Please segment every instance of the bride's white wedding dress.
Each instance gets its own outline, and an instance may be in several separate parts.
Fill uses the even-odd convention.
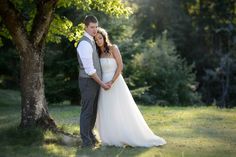
[[[134,100],[121,74],[119,76],[110,89],[106,91],[101,87],[98,103],[98,107],[96,125],[99,135],[103,145],[108,145],[119,146],[128,145],[133,146],[146,147],[157,146],[166,144],[166,141],[162,138],[155,135],[148,126],[145,121]],[[102,69],[103,81],[106,82],[110,81],[115,73],[117,66],[115,58],[101,58],[100,60]]]

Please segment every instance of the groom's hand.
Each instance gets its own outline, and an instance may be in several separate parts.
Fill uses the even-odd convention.
[[[106,90],[110,89],[111,86],[108,85],[104,83],[101,85],[104,90]]]
[[[110,81],[105,84],[108,85],[111,89],[112,85],[112,82]]]

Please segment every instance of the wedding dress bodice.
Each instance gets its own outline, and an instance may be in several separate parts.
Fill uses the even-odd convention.
[[[117,64],[115,59],[113,58],[100,58],[100,60],[102,71],[102,79],[105,83],[106,82],[110,81],[113,77],[113,76],[115,73],[117,68]]]

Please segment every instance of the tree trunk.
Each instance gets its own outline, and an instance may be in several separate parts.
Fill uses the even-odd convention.
[[[43,68],[44,64],[43,59],[43,51],[38,48],[38,49],[33,48],[33,46],[29,46],[26,50],[26,52],[21,52],[22,56],[20,58],[20,62],[21,84],[21,95],[22,113],[21,122],[20,126],[24,128],[26,127],[39,126],[46,129],[55,129],[56,125],[52,118],[49,115],[45,97],[44,89],[43,72]]]
[[[20,53],[20,57],[21,89],[21,99],[22,113],[21,122],[20,126],[24,128],[30,127],[34,127],[38,126],[45,129],[49,129],[53,130],[57,129],[56,125],[53,119],[49,115],[45,97],[44,89],[43,74],[43,47],[47,33],[53,18],[53,14],[58,0],[35,0],[36,7],[37,11],[33,21],[31,32],[27,32],[26,27],[24,24],[24,19],[21,12],[17,9],[11,1],[7,0],[0,0],[0,15],[2,18],[2,20],[9,32],[12,37],[12,40],[15,44],[17,49]]]

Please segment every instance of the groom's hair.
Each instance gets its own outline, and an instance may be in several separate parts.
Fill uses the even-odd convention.
[[[87,15],[84,20],[84,23],[87,27],[89,24],[90,23],[98,23],[98,21],[96,17],[92,15]]]

